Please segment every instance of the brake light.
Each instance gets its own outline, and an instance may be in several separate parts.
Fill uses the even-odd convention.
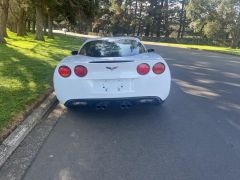
[[[63,77],[65,77],[65,78],[70,76],[71,74],[71,69],[67,66],[60,66],[58,70],[59,74]]]
[[[88,71],[86,67],[81,65],[79,65],[75,67],[74,70],[75,74],[80,77],[83,77],[87,75]]]
[[[143,63],[139,65],[138,64],[137,71],[140,75],[146,75],[150,70],[150,66],[148,64],[144,63]]]
[[[155,74],[162,74],[165,70],[165,65],[162,63],[158,63],[154,65],[152,69]]]

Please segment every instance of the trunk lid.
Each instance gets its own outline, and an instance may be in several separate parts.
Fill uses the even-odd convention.
[[[136,70],[137,66],[142,63],[146,63],[151,64],[155,62],[155,61],[160,62],[164,60],[158,55],[154,53],[144,53],[135,56],[119,57],[104,57],[98,58],[79,55],[75,56],[71,56],[64,59],[61,64],[67,65],[74,69],[74,67],[78,65],[82,65],[86,67],[88,69],[88,73],[86,77],[83,78],[86,79],[132,79],[140,77]]]

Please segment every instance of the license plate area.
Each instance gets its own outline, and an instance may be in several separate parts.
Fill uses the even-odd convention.
[[[112,93],[123,93],[130,92],[132,88],[132,83],[131,79],[124,79],[122,80],[96,80],[94,84],[94,92],[99,93],[103,93],[107,94]]]

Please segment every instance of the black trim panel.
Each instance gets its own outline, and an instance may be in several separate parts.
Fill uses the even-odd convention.
[[[153,96],[145,96],[141,97],[135,97],[117,98],[108,98],[90,99],[72,99],[67,101],[64,105],[68,107],[71,106],[73,106],[74,103],[79,102],[86,102],[88,106],[89,105],[95,105],[100,103],[104,103],[109,105],[112,104],[118,104],[120,105],[124,103],[139,104],[143,104],[147,103],[154,104],[160,104],[164,101],[161,98]],[[141,102],[141,100],[152,100],[152,102]]]

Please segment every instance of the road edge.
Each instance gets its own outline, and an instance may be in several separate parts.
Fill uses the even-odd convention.
[[[57,99],[54,93],[51,93],[39,106],[32,110],[31,114],[28,116],[26,118],[10,135],[6,138],[0,146],[0,169],[6,161],[20,144],[24,139],[31,131],[35,126],[49,111],[57,102]]]
[[[166,47],[174,48],[187,49],[201,51],[216,53],[222,54],[229,55],[237,57],[240,57],[240,55],[228,52],[214,50],[210,50],[198,48],[192,47],[184,47],[171,45],[161,44],[159,44],[163,42],[144,41],[143,42],[142,40],[143,44],[149,45],[153,45],[153,46],[157,44],[158,43],[159,43],[158,45]],[[169,44],[171,44],[170,42]]]
[[[213,50],[209,50],[198,48],[192,47],[188,47],[172,46],[160,44],[157,45],[168,47],[179,48],[186,49],[190,49],[195,50],[208,52],[217,53],[228,55],[231,55],[236,57],[240,57],[240,55],[228,52]],[[57,34],[63,34],[61,35],[65,34],[67,36],[77,37],[82,38],[89,39],[101,37],[101,36],[92,35],[78,34],[80,33],[68,32],[64,33],[63,31],[59,30],[54,30],[53,32]],[[164,43],[162,42],[148,41],[140,40],[144,43],[142,44],[151,45],[156,45],[158,43]],[[170,42],[169,44],[171,44]]]

